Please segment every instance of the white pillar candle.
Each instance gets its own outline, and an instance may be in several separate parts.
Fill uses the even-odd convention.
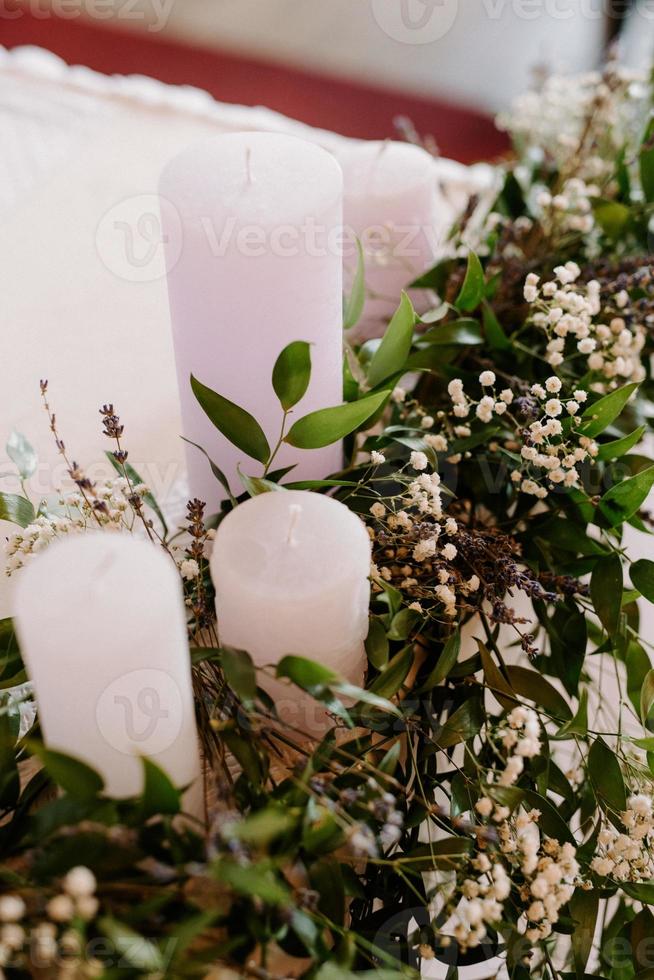
[[[294,410],[294,417],[342,402],[342,173],[334,157],[316,145],[289,136],[269,133],[235,133],[217,136],[180,154],[165,167],[160,183],[162,219],[169,265],[168,284],[184,435],[204,448],[226,475],[234,491],[243,492],[236,466],[250,475],[261,475],[261,466],[233,447],[211,424],[194,398],[189,382],[191,373],[206,385],[248,410],[261,424],[272,447],[278,440],[282,414],[270,380],[279,352],[292,341],[303,340],[312,344],[312,377],[308,392]],[[339,444],[308,452],[282,447],[274,467],[297,464],[292,479],[320,479],[342,467],[342,449]],[[187,451],[191,493],[214,505],[223,495],[203,455],[190,446]]]
[[[295,655],[314,660],[360,686],[363,682],[366,660],[364,641],[368,631],[369,585],[371,542],[362,521],[340,502],[309,491],[268,492],[243,503],[227,515],[218,528],[210,566],[215,589],[220,643],[248,651],[257,667],[274,666],[286,655]],[[324,711],[295,687],[262,679],[261,684],[275,699],[281,719],[310,734],[318,732],[324,727]]]
[[[119,799],[140,793],[143,787],[142,757],[150,758],[169,775],[176,786],[199,785],[200,762],[191,681],[190,660],[181,582],[171,559],[153,545],[118,533],[91,532],[53,544],[19,574],[15,596],[15,621],[27,671],[34,684],[40,722],[47,747],[82,760],[103,776],[106,794]]]
[[[337,153],[344,173],[344,223],[349,235],[356,235],[362,243],[366,268],[366,286],[369,293],[363,315],[354,334],[360,338],[379,335],[399,303],[401,292],[410,283],[434,264],[442,231],[437,218],[438,193],[434,160],[424,149],[407,143],[371,141],[350,144]],[[345,259],[346,285],[350,285],[357,267],[357,257],[352,238],[348,239]]]

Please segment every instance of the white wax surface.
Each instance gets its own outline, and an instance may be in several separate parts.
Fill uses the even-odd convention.
[[[211,570],[215,589],[220,642],[249,652],[258,666],[275,665],[285,655],[293,654],[315,660],[360,686],[365,667],[364,641],[368,631],[369,583],[371,544],[363,523],[342,503],[312,492],[292,491],[264,493],[238,506],[219,526],[211,560]],[[301,697],[297,689],[262,683],[276,699],[281,716],[289,718]],[[319,718],[314,725],[304,717],[291,719],[309,730],[321,727]]]
[[[233,133],[212,138],[176,156],[164,169],[160,183],[163,230],[167,237],[168,283],[184,434],[203,447],[226,474],[233,490],[242,493],[237,464],[249,475],[259,475],[263,468],[229,443],[209,422],[190,390],[189,377],[192,372],[203,383],[248,410],[261,423],[272,447],[277,442],[283,414],[270,382],[273,366],[282,349],[292,341],[304,340],[312,344],[312,378],[308,392],[294,411],[294,417],[342,402],[342,173],[333,156],[318,146],[290,136],[267,133]],[[292,475],[297,479],[322,478],[342,467],[342,451],[340,444],[307,452],[283,447],[275,466],[298,464]],[[187,450],[191,492],[208,502],[210,511],[216,510],[222,494],[203,456],[194,449]]]
[[[180,581],[171,559],[158,547],[119,533],[90,532],[54,544],[19,573],[15,597],[15,620],[27,671],[34,684],[44,740],[49,748],[79,758],[103,775],[106,794],[119,798],[134,795],[142,790],[142,764],[139,757],[149,757],[166,771],[178,788],[192,783],[199,776],[199,759],[184,608]]]
[[[415,278],[434,264],[443,232],[436,211],[438,201],[433,158],[424,150],[408,143],[376,141],[350,145],[339,151],[338,158],[344,172],[344,224],[362,241],[366,262],[366,286],[370,293],[363,315],[363,322],[369,330],[370,323],[391,316],[398,304],[401,291]],[[351,281],[356,265],[355,257],[346,256],[346,282]]]

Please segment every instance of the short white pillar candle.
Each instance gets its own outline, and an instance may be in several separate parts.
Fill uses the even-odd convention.
[[[117,533],[90,532],[53,544],[19,574],[15,596],[15,623],[28,674],[34,684],[40,722],[47,747],[80,759],[98,772],[105,781],[105,793],[117,799],[135,795],[143,790],[142,757],[148,757],[166,772],[178,788],[194,784],[200,773],[199,750],[195,719],[185,613],[180,579],[170,558],[154,545]]]
[[[294,410],[294,418],[342,402],[342,172],[334,157],[317,145],[287,135],[251,132],[224,134],[194,146],[173,159],[164,169],[160,183],[162,221],[169,264],[168,285],[184,436],[203,447],[227,477],[233,491],[242,493],[238,467],[250,475],[260,475],[262,465],[235,448],[214,428],[195,399],[189,381],[191,375],[251,413],[261,424],[272,447],[278,440],[282,414],[270,380],[276,358],[290,342],[302,340],[311,344],[312,374],[307,393]],[[338,443],[318,450],[299,451],[283,445],[274,468],[297,464],[291,479],[320,479],[342,468],[342,446]],[[191,494],[205,500],[213,512],[224,495],[204,456],[192,447],[186,447]]]
[[[337,153],[344,175],[344,223],[348,232],[357,236],[362,243],[366,268],[366,286],[369,293],[356,335],[360,337],[379,335],[398,304],[401,293],[412,281],[433,265],[438,251],[441,222],[437,220],[438,191],[434,159],[424,150],[409,143],[372,141],[349,144]],[[346,280],[351,282],[357,265],[357,256],[351,237],[347,243],[345,262]]]
[[[236,507],[219,526],[210,563],[215,590],[220,643],[248,651],[257,667],[274,666],[287,654],[313,659],[359,686],[363,682],[366,660],[364,641],[368,631],[371,543],[363,522],[343,504],[328,497],[307,491],[285,491],[264,493]],[[261,686],[274,696],[281,719],[312,735],[324,728],[324,711],[293,687],[261,678]]]

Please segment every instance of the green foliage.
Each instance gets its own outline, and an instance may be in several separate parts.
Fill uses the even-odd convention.
[[[191,386],[200,405],[214,426],[235,446],[253,459],[266,463],[270,457],[270,448],[266,437],[259,423],[249,412],[210,389],[192,376]]]
[[[460,312],[472,312],[481,304],[485,293],[485,277],[483,268],[477,255],[472,250],[469,254],[465,278],[454,305]]]
[[[401,373],[406,363],[411,348],[416,317],[412,304],[406,293],[403,292],[399,307],[391,320],[379,346],[374,353],[368,368],[368,381],[371,387],[376,387],[393,375]]]
[[[34,521],[36,514],[33,506],[27,498],[19,495],[0,492],[0,520],[8,521],[21,527],[25,528]]]
[[[358,238],[356,241],[357,253],[357,266],[350,294],[346,299],[344,303],[344,329],[349,330],[357,324],[363,312],[365,301],[365,266],[364,255],[361,243]]]
[[[358,401],[316,411],[297,420],[292,426],[286,436],[284,441],[290,445],[300,449],[316,449],[335,443],[356,430],[364,426],[378,411],[388,399],[388,391],[368,395]]]
[[[284,411],[288,411],[296,405],[304,396],[309,385],[311,374],[311,362],[310,345],[303,341],[295,341],[290,344],[281,352],[274,366],[272,376],[272,382],[274,390]]]

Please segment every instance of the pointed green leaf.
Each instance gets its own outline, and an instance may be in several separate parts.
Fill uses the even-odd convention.
[[[598,561],[593,570],[590,587],[591,598],[597,615],[610,636],[614,636],[618,628],[621,608],[623,585],[623,572],[621,560],[617,553]]]
[[[631,580],[636,589],[648,600],[654,603],[654,562],[647,559],[643,559],[632,563],[630,570],[630,574]]]
[[[422,684],[417,693],[426,693],[430,691],[444,680],[449,674],[451,670],[457,662],[461,647],[461,635],[458,628],[448,639],[433,669],[430,673],[426,681]]]
[[[462,318],[457,320],[435,326],[421,335],[420,341],[442,346],[454,345],[459,346],[476,346],[484,343],[480,325],[475,319]]]
[[[211,459],[207,453],[203,448],[186,437],[182,436],[181,438],[190,445],[199,450],[206,458],[210,466],[212,473],[221,485],[234,505],[236,505],[236,499],[233,495],[226,477],[222,471]]]
[[[639,156],[639,166],[642,190],[645,196],[646,201],[650,202],[654,201],[654,120],[650,120],[643,139]]]
[[[304,397],[310,381],[311,373],[311,360],[310,345],[304,341],[295,341],[286,346],[279,356],[273,368],[272,381],[274,390],[284,410],[288,411],[292,408]]]
[[[287,488],[279,483],[263,478],[251,477],[239,471],[239,475],[244,487],[251,497],[257,496],[263,493],[270,492],[284,492]]]
[[[654,670],[649,670],[644,679],[641,690],[640,699],[640,714],[643,725],[651,729],[651,725],[648,724],[649,715],[654,704]]]
[[[333,444],[363,426],[384,404],[391,394],[385,390],[366,396],[358,401],[316,411],[299,419],[293,424],[284,441],[291,445],[301,449],[314,449]]]
[[[257,687],[255,670],[251,657],[244,651],[228,647],[223,647],[221,653],[221,661],[226,680],[232,689],[244,703],[250,704],[255,700]]]
[[[599,505],[600,510],[603,515],[613,527],[619,525],[633,516],[646,500],[654,483],[654,466],[651,466],[632,477],[617,484],[608,490],[601,499]]]
[[[415,323],[415,313],[410,300],[406,293],[402,292],[400,304],[393,316],[379,346],[372,357],[368,370],[368,380],[371,387],[375,387],[392,375],[401,371],[404,367],[410,351]]]
[[[603,461],[611,461],[622,457],[633,448],[640,443],[646,431],[646,426],[642,425],[629,435],[623,437],[603,444],[599,446],[599,450],[596,459]]]
[[[593,743],[588,755],[588,770],[594,790],[603,803],[611,808],[614,812],[621,813],[626,809],[626,792],[622,772],[616,755],[601,738],[597,738]]]
[[[26,438],[21,434],[13,430],[10,435],[6,445],[6,451],[8,456],[16,466],[21,479],[26,480],[33,475],[36,469],[38,458],[36,452]]]
[[[73,797],[80,799],[91,799],[97,796],[103,789],[104,783],[100,775],[85,763],[77,759],[53,750],[49,750],[39,743],[30,743],[29,747],[32,753],[37,756],[50,776],[57,785]]]
[[[581,416],[579,429],[582,434],[592,439],[602,433],[622,412],[630,397],[639,387],[639,383],[630,383],[619,388],[604,396],[587,407]]]
[[[0,493],[0,521],[5,520],[24,528],[34,521],[36,516],[33,505],[27,498],[19,495],[4,493]]]
[[[145,758],[142,760],[144,772],[143,807],[142,815],[143,819],[158,815],[173,815],[180,812],[181,796],[180,791],[172,782],[167,773],[149,759]]]
[[[484,270],[478,257],[474,252],[469,251],[466,275],[459,294],[454,304],[461,312],[471,312],[477,308],[483,299],[485,290],[485,281]]]
[[[365,303],[365,263],[363,249],[360,241],[357,237],[356,241],[357,253],[357,267],[352,285],[351,291],[344,304],[344,330],[350,329],[357,324],[362,314]]]
[[[232,444],[252,458],[265,464],[270,456],[270,448],[266,436],[258,422],[249,412],[215,392],[191,375],[191,387],[200,405],[212,423]]]
[[[500,323],[492,307],[486,302],[484,302],[483,309],[483,323],[485,336],[491,348],[500,350],[512,347],[511,342]]]

